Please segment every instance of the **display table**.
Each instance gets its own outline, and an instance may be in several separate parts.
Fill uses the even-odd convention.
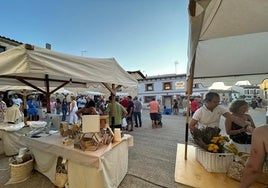
[[[24,136],[21,137],[21,141],[31,149],[35,158],[35,169],[37,170],[46,176],[54,183],[54,179],[56,171],[57,158],[60,156],[68,160],[68,180],[70,188],[83,187],[92,187],[96,188],[109,187],[117,187],[123,179],[127,172],[128,168],[128,147],[133,145],[133,136],[125,134],[121,142],[117,142],[107,145],[102,145],[95,151],[84,151],[74,148],[73,145],[67,146],[62,145],[62,141],[63,137],[58,134],[54,135],[37,138],[31,138]]]
[[[25,147],[25,144],[20,141],[20,137],[31,130],[30,129],[29,127],[24,127],[21,129],[17,131],[7,131],[3,129],[2,130],[0,125],[0,137],[2,140],[3,152],[4,152],[6,156],[11,156],[17,154],[18,154],[19,150],[21,147]]]
[[[176,165],[175,168],[175,181],[177,182],[188,186],[204,188],[211,187],[224,188],[239,187],[239,182],[228,177],[227,177],[225,173],[211,173],[205,170],[201,164],[195,159],[195,147],[190,145],[188,145],[187,152],[187,160],[184,159],[185,149],[185,145],[183,144],[178,144],[177,147]],[[256,183],[250,187],[255,188],[263,188],[266,186],[265,185],[257,183]]]

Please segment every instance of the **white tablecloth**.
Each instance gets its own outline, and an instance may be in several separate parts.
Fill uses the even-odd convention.
[[[130,135],[125,135],[121,142],[108,145],[104,145],[100,147],[95,151],[83,151],[78,149],[74,149],[73,145],[71,146],[64,146],[61,142],[63,138],[58,134],[45,137],[35,138],[21,137],[21,141],[30,148],[34,155],[36,163],[35,167],[37,170],[45,175],[54,183],[56,168],[57,157],[60,156],[68,160],[68,179],[70,188],[85,187],[91,187],[97,188],[108,187],[106,188],[117,187],[123,179],[127,172],[128,166],[128,147],[133,145],[133,137]]]
[[[0,138],[2,139],[2,143],[3,151],[4,152],[6,156],[11,156],[17,154],[18,154],[19,150],[21,147],[25,147],[26,145],[20,141],[20,137],[31,130],[30,129],[29,127],[24,127],[21,129],[17,131],[6,131],[0,127]]]

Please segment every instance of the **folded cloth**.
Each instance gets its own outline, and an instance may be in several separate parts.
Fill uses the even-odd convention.
[[[21,122],[17,124],[2,124],[0,125],[0,129],[2,129],[6,131],[17,131],[24,127],[24,122]]]

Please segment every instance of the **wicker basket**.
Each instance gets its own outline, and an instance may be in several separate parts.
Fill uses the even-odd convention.
[[[33,169],[33,158],[28,161],[20,164],[14,164],[10,163],[10,174],[12,182],[17,182],[22,181],[26,179],[30,176]]]

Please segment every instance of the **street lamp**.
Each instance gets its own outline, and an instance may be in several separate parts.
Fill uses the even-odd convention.
[[[174,62],[175,66],[175,74],[177,74],[177,67],[179,63],[180,62],[176,61]]]
[[[81,50],[81,56],[83,56],[86,51],[87,53],[87,50]]]

